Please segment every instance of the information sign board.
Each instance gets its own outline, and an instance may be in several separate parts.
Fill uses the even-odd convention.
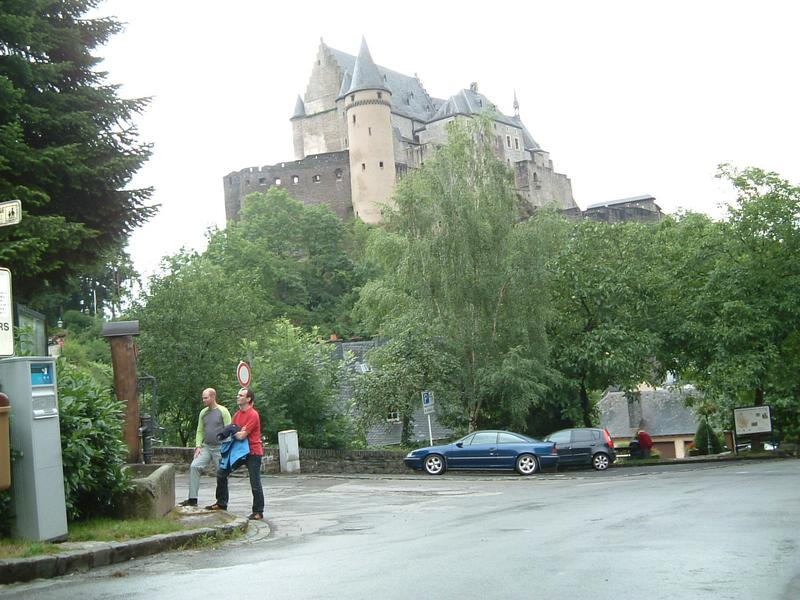
[[[9,357],[14,355],[14,347],[13,340],[14,336],[12,292],[11,283],[11,271],[5,268],[0,268],[0,357]]]
[[[757,407],[738,408],[734,409],[735,432],[737,436],[746,436],[761,433],[768,433],[772,432],[772,428],[771,411],[770,406],[755,406]]]

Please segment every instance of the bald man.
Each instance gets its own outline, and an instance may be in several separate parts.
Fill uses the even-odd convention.
[[[220,442],[217,438],[217,434],[221,432],[225,427],[231,423],[231,416],[227,408],[217,403],[216,389],[208,388],[202,391],[202,399],[204,406],[199,415],[196,433],[194,458],[190,467],[190,482],[188,498],[180,503],[181,506],[197,506],[200,480],[203,469],[207,467],[212,460],[216,469],[220,460]]]

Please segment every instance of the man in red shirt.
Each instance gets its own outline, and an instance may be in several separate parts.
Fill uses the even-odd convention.
[[[241,429],[233,435],[240,440],[247,439],[249,444],[249,452],[246,457],[245,461],[248,471],[253,498],[252,511],[248,518],[252,520],[263,520],[264,502],[264,497],[260,474],[263,451],[263,447],[261,439],[261,426],[259,413],[254,409],[254,394],[251,390],[242,388],[237,395],[237,404],[239,409],[232,418],[232,423]],[[220,468],[217,472],[216,503],[205,508],[212,510],[227,510],[229,496],[228,489],[228,478],[230,474],[238,465],[228,468]]]
[[[642,453],[642,457],[645,458],[649,457],[653,446],[653,441],[650,435],[644,430],[639,430],[636,436],[639,443]]]

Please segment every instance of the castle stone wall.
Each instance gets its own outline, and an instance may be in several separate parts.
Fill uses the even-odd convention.
[[[286,190],[289,196],[307,205],[326,204],[338,215],[343,218],[349,218],[353,214],[351,198],[349,155],[347,151],[336,152],[309,156],[301,160],[260,167],[254,167],[231,173],[224,178],[226,209],[226,219],[231,220],[236,219],[245,196],[250,193],[267,191],[270,187],[279,186]]]
[[[335,108],[318,113],[299,120],[303,133],[303,151],[305,156],[341,151],[345,149],[342,143],[344,137],[342,129],[342,123],[339,111]]]

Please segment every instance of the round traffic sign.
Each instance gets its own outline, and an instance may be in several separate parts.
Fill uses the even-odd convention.
[[[251,370],[249,364],[243,361],[240,361],[237,367],[236,374],[239,385],[243,388],[248,388],[251,382]]]

